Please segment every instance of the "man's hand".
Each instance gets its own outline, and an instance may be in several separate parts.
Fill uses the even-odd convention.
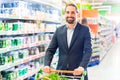
[[[75,69],[74,70],[73,75],[80,75],[84,72],[84,68],[83,67],[79,67]]]
[[[51,69],[49,66],[46,66],[42,68],[43,72],[48,73],[50,73]]]

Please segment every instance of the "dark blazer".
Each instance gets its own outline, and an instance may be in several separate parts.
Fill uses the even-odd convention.
[[[44,65],[46,66],[50,66],[53,56],[55,53],[57,48],[59,48],[59,58],[58,62],[57,69],[68,70],[74,70],[74,69],[79,67],[80,66],[84,67],[85,68],[86,68],[91,56],[92,50],[91,39],[90,32],[88,27],[80,24],[78,22],[75,28],[71,42],[70,46],[68,49],[67,38],[67,29],[66,25],[63,26],[58,28],[54,34],[54,35],[48,48],[46,52],[45,57]]]

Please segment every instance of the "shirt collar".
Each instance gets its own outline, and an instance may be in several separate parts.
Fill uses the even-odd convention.
[[[77,24],[77,22],[76,22],[73,28],[71,29],[75,29],[75,28]],[[66,25],[67,29],[69,29],[67,23]]]

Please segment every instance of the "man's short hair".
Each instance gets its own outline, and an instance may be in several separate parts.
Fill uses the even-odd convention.
[[[65,8],[65,10],[66,12],[66,8],[69,6],[71,6],[75,7],[77,13],[78,11],[78,9],[76,5],[71,3],[72,4],[67,4]]]

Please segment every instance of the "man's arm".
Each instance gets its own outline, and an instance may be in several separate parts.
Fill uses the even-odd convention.
[[[92,50],[91,38],[90,31],[88,27],[87,26],[85,30],[87,31],[85,31],[84,44],[84,49],[82,61],[80,64],[80,66],[78,68],[74,69],[73,75],[81,75],[87,67],[87,65],[89,62],[91,56]]]
[[[47,50],[46,51],[45,57],[44,60],[44,66],[50,66],[52,59],[55,53],[58,46],[57,37],[57,29],[56,32],[54,34],[49,46]]]
[[[83,56],[82,61],[80,65],[81,67],[86,68],[87,68],[87,66],[91,57],[92,51],[91,37],[89,28],[87,27],[86,31],[85,32],[84,46]]]

